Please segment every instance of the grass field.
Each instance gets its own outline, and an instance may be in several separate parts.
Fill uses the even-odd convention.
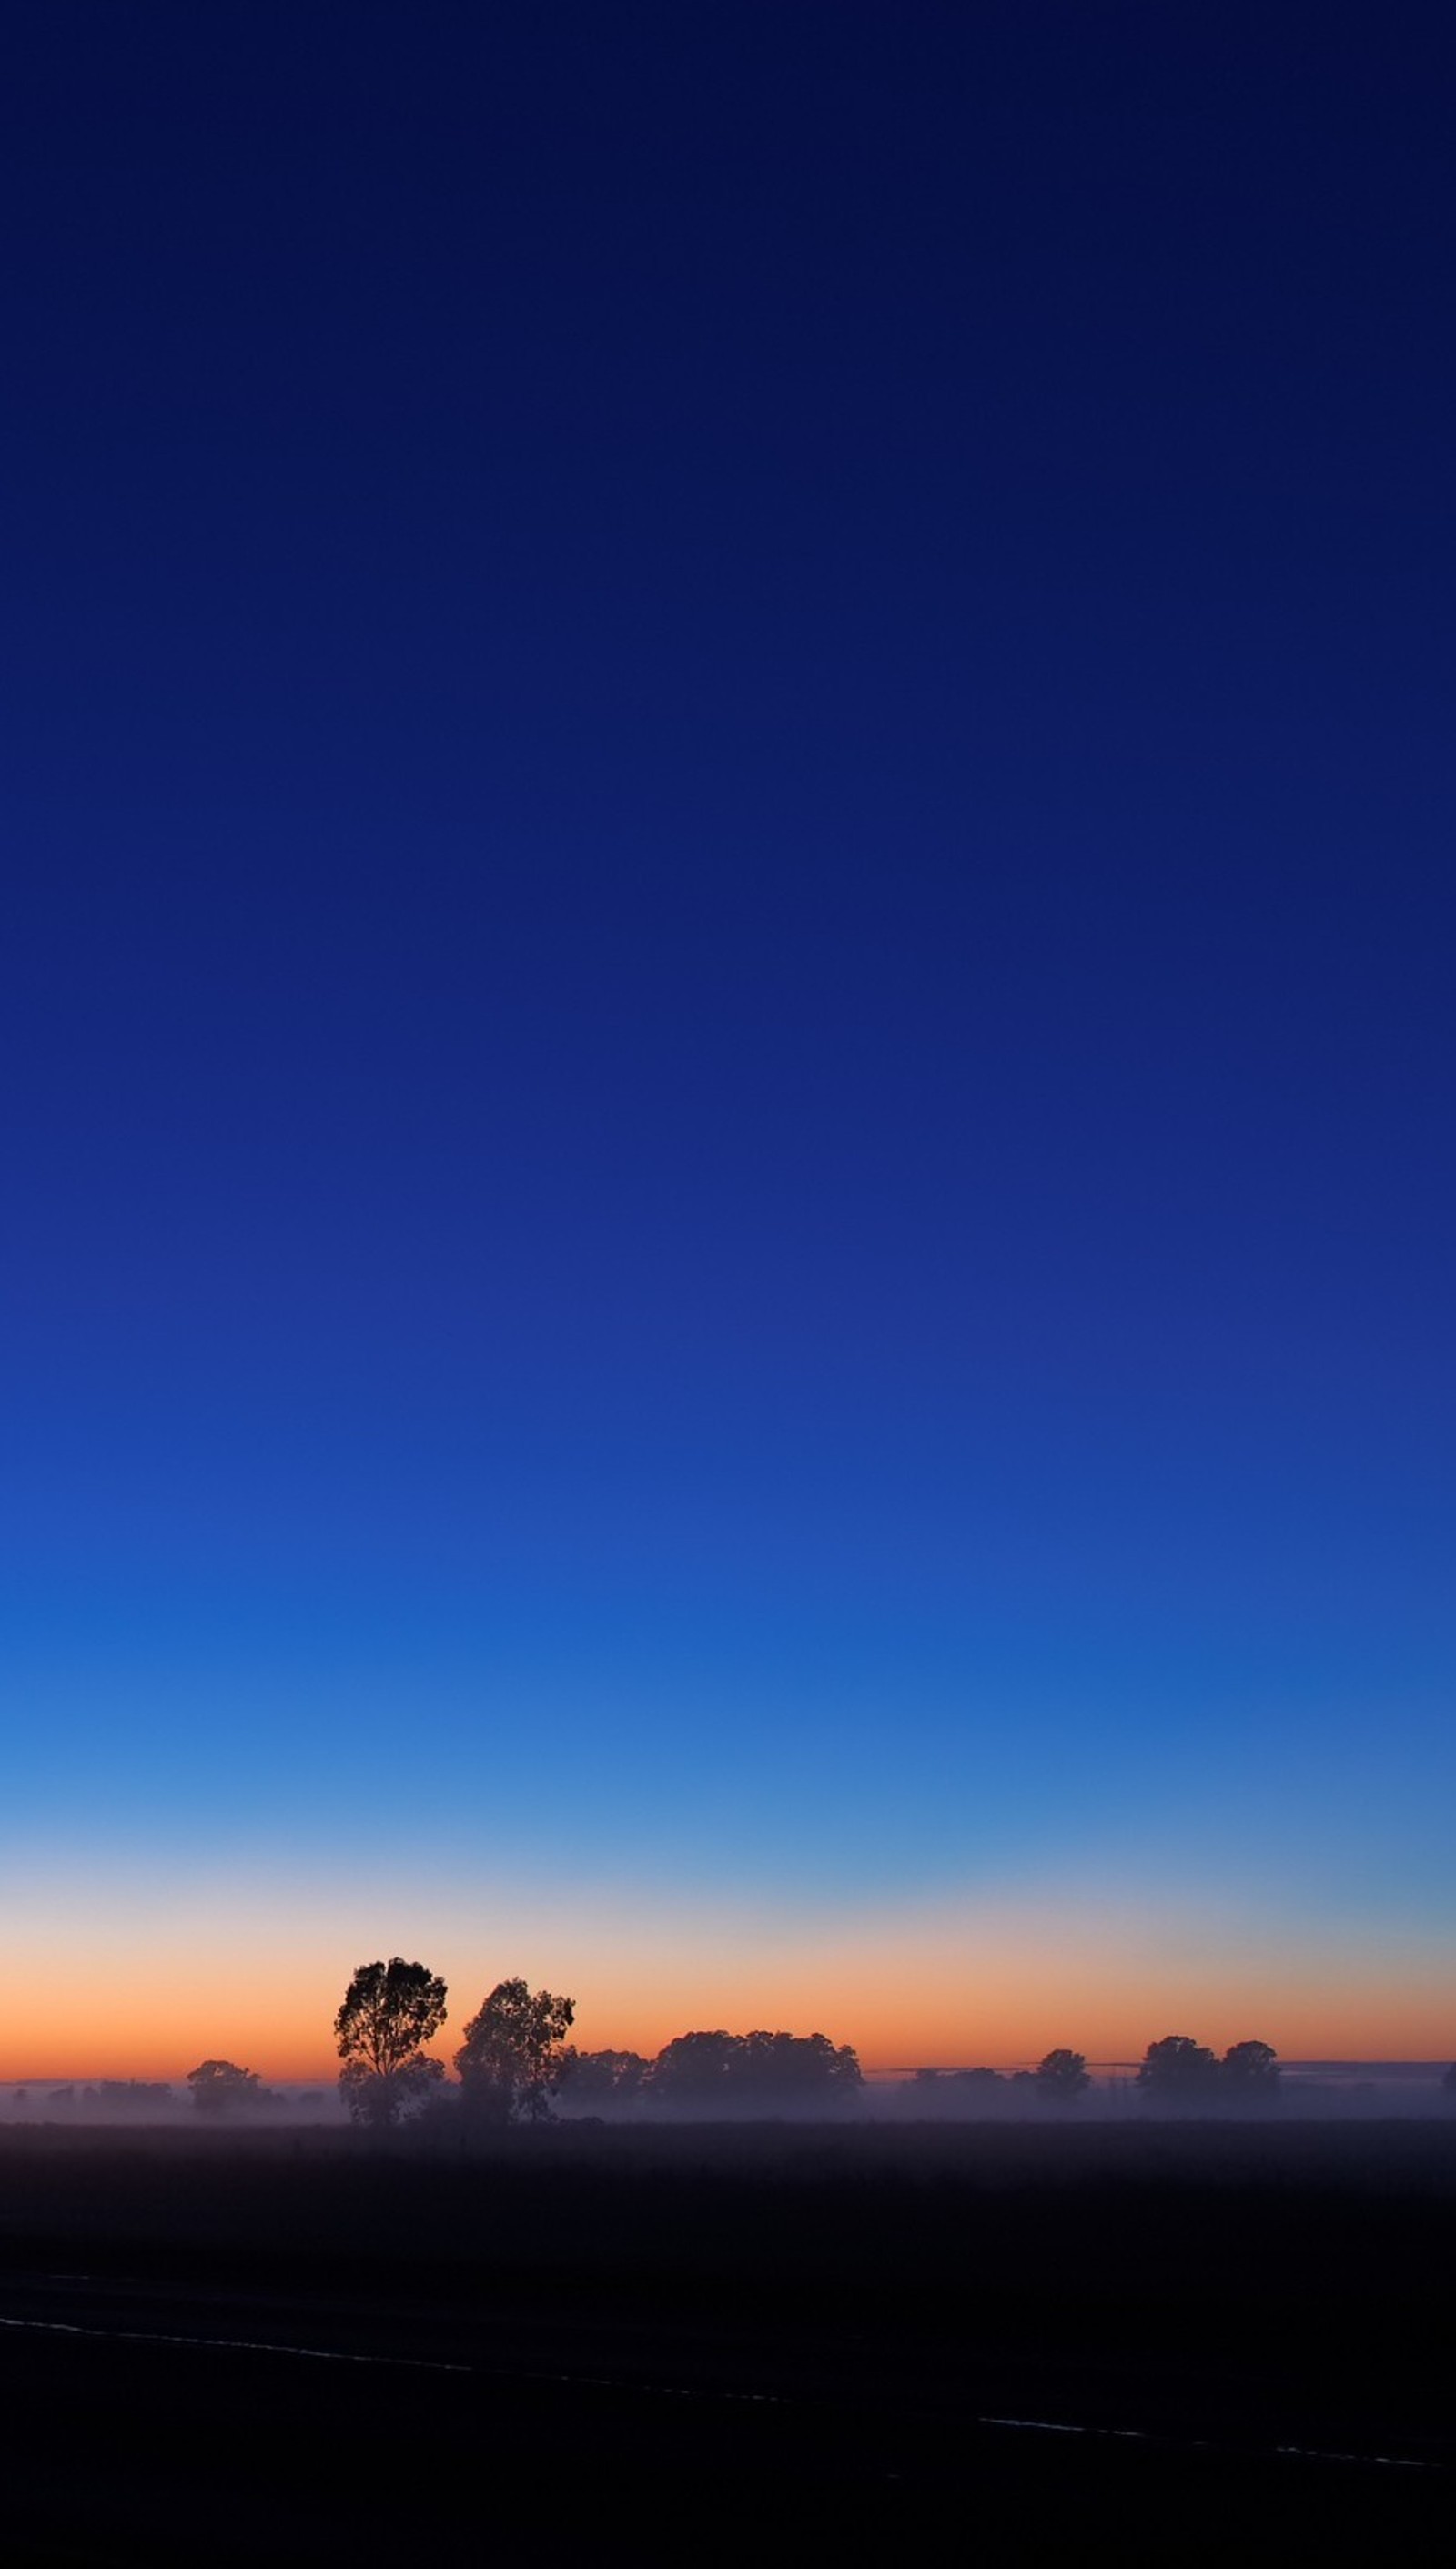
[[[1456,2128],[1408,2121],[1364,2126],[555,2127],[460,2156],[452,2141],[378,2148],[322,2131],[0,2131],[0,2428],[15,2558],[392,2560],[435,2552],[496,2561],[859,2557],[954,2522],[972,2548],[1031,2563],[1065,2540],[1115,2539],[1120,2558],[1449,2558],[1456,2445]]]

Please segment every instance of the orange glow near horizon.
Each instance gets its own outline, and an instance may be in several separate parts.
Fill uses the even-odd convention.
[[[467,2019],[496,1981],[516,1973],[575,1996],[577,2043],[653,2053],[674,2035],[698,2027],[786,2027],[853,2043],[871,2073],[921,2064],[1017,2064],[1066,2043],[1095,2060],[1134,2059],[1160,2034],[1184,2030],[1220,2049],[1249,2035],[1270,2040],[1283,2057],[1451,2057],[1456,2042],[1447,1959],[1432,1946],[1376,1949],[1331,1929],[1322,1939],[1262,1936],[1226,1917],[1100,1911],[1024,1899],[874,1919],[644,1918],[638,1906],[576,1896],[572,1907],[512,1908],[498,1921],[381,1899],[387,1932],[368,1932],[369,1903],[348,1899],[336,1920],[321,1897],[305,1915],[247,1901],[220,1903],[186,1935],[155,1915],[40,1924],[28,1913],[23,1952],[14,1950],[0,2048],[0,2080],[132,2077],[180,2079],[204,2056],[229,2056],[269,2079],[326,2082],[336,2074],[331,2018],[357,1962],[396,1951],[426,1959],[450,1984],[451,2013],[435,2050],[449,2059]]]

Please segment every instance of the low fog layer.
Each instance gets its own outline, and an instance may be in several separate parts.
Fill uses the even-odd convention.
[[[597,2077],[564,2078],[551,2099],[551,2118],[567,2123],[656,2124],[766,2121],[808,2123],[1108,2122],[1259,2115],[1300,2120],[1456,2116],[1456,2079],[1448,2063],[1423,2061],[1282,2062],[1269,2091],[1257,2098],[1176,2100],[1150,2093],[1138,2081],[1139,2062],[1087,2063],[1087,2086],[1070,2098],[1047,2097],[1028,2067],[931,2066],[864,2077],[852,2091],[832,2099],[767,2086],[751,2100],[652,2092],[630,2078],[618,2092]],[[345,2101],[333,2082],[272,2082],[244,2101],[206,2108],[186,2082],[46,2076],[19,2079],[0,2090],[0,2120],[9,2124],[130,2127],[161,2124],[232,2130],[300,2125],[343,2131],[350,2121]],[[460,2083],[445,2077],[434,2087],[430,2112],[442,2116],[460,2107]]]

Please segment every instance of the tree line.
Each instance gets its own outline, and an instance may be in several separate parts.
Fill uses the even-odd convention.
[[[834,2109],[854,2101],[865,2084],[855,2049],[820,2033],[693,2031],[670,2040],[653,2059],[628,2050],[579,2051],[568,2042],[575,2002],[517,1978],[499,1982],[466,2024],[455,2058],[458,2108],[469,2123],[498,2125],[544,2122],[564,2090],[574,2111],[620,2112],[655,2108],[703,2116]],[[342,2097],[356,2122],[384,2130],[419,2115],[443,2090],[447,2065],[426,2048],[447,2021],[447,1984],[424,1964],[396,1957],[359,1966],[333,2020]],[[1151,2104],[1176,2110],[1259,2109],[1277,2098],[1280,2074],[1273,2045],[1253,2039],[1236,2042],[1221,2057],[1189,2035],[1170,2034],[1149,2044],[1135,2081]],[[988,2106],[1020,2094],[1061,2108],[1075,2105],[1093,2086],[1084,2054],[1056,2046],[1032,2069],[1004,2073],[990,2068],[916,2071],[910,2092],[934,2091],[935,2101]],[[204,2109],[273,2101],[254,2072],[210,2059],[188,2076],[195,2102]]]
[[[1279,2091],[1280,2075],[1274,2047],[1260,2040],[1244,2040],[1231,2045],[1222,2056],[1186,2034],[1170,2034],[1149,2044],[1133,2081],[1140,2093],[1154,2104],[1190,2110],[1242,2105],[1255,2108],[1272,2102]],[[1038,2101],[1073,2104],[1093,2085],[1084,2054],[1059,2047],[1047,2053],[1036,2067],[1008,2073],[985,2067],[951,2070],[927,2068],[914,2071],[912,2085],[958,2102],[992,2105],[1008,2097],[1031,2095]]]
[[[458,2082],[451,2101],[471,2123],[505,2125],[546,2121],[563,2093],[575,2113],[662,2111],[705,2116],[832,2111],[853,2103],[865,2086],[856,2050],[819,2032],[697,2030],[674,2037],[651,2059],[630,2050],[578,2051],[567,2039],[575,2013],[573,2000],[515,1978],[499,1982],[466,2024],[453,2060]],[[445,2091],[446,2063],[426,2049],[447,2020],[447,1984],[424,1964],[396,1957],[361,1965],[351,1978],[334,2020],[341,2097],[357,2123],[385,2130],[417,2116]],[[1150,2042],[1132,2083],[1158,2111],[1265,2110],[1278,2098],[1281,2074],[1274,2047],[1257,2038],[1237,2041],[1222,2054],[1180,2032]],[[1076,2106],[1094,2084],[1083,2053],[1057,2046],[1032,2069],[917,2069],[907,2083],[907,2102],[991,2110],[1023,2099],[1056,2107]],[[207,2114],[284,2102],[252,2069],[211,2057],[187,2074],[194,2106]],[[157,2104],[173,2093],[158,2081],[105,2081],[94,2087],[55,2090],[54,2102]],[[1455,2064],[1440,2084],[1456,2104]]]

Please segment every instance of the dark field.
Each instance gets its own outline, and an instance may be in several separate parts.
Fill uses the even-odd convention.
[[[436,2554],[498,2562],[861,2558],[912,2542],[1028,2563],[1094,2541],[1126,2560],[1450,2559],[1456,2479],[1456,2127],[1406,2122],[1367,2126],[556,2129],[506,2137],[485,2155],[351,2145],[330,2134],[0,2130],[0,2375],[7,2559],[412,2560]]]

